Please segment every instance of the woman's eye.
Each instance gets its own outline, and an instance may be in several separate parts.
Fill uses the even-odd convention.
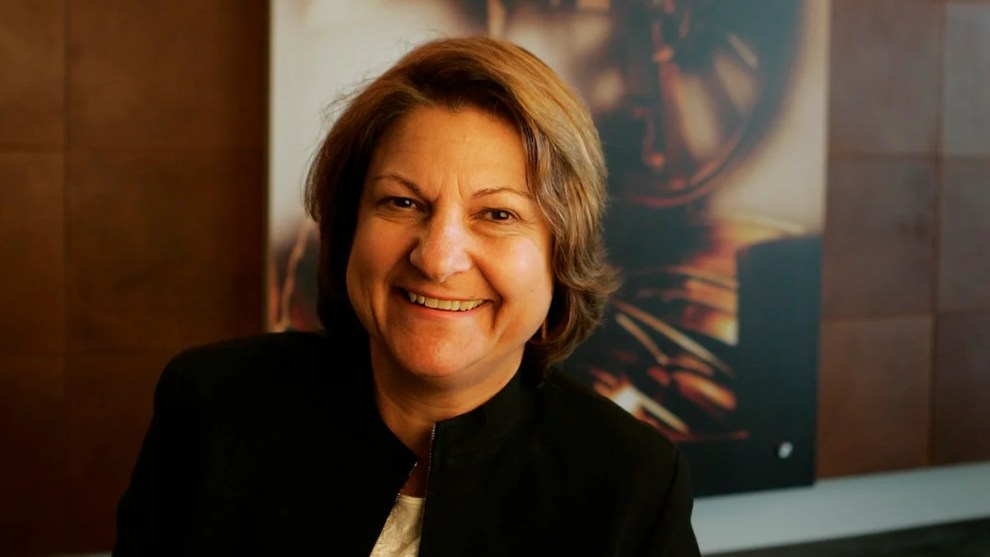
[[[416,203],[412,200],[408,198],[400,197],[390,197],[385,200],[388,205],[395,208],[404,209],[410,209],[416,207]]]
[[[513,219],[514,215],[510,212],[506,210],[502,209],[491,209],[487,211],[489,218],[495,221],[508,221]]]

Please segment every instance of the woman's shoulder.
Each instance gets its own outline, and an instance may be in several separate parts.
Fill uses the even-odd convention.
[[[676,467],[680,451],[670,439],[658,429],[637,418],[616,403],[562,372],[556,371],[548,377],[541,389],[547,408],[546,421],[581,448],[610,462],[622,462],[621,454],[633,457],[624,461],[631,465],[654,469]]]
[[[320,332],[291,331],[269,333],[226,339],[190,347],[178,353],[165,365],[158,387],[181,391],[194,398],[197,406],[217,408],[261,399],[290,401],[302,394],[325,388],[330,375],[347,382],[348,378],[364,375],[359,371],[351,370],[341,373],[334,373],[334,366],[357,365],[361,359],[355,347]]]
[[[273,367],[284,368],[293,364],[319,360],[324,355],[333,353],[335,342],[328,336],[319,332],[290,331],[268,333],[225,339],[188,347],[172,357],[167,367],[188,370],[204,380],[219,379],[229,372],[244,373],[254,369],[260,370]]]
[[[192,346],[185,349],[175,355],[172,361],[187,364],[207,363],[214,364],[218,363],[257,362],[259,358],[263,361],[272,358],[296,358],[323,351],[332,350],[335,343],[333,338],[323,332],[315,331],[287,331],[283,332],[274,332],[224,339]]]

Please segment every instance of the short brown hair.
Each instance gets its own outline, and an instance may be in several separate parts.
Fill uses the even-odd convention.
[[[546,325],[546,336],[538,335],[526,346],[526,361],[542,373],[568,356],[597,326],[608,298],[617,288],[616,272],[606,260],[600,227],[606,204],[606,170],[600,139],[587,106],[544,62],[519,45],[487,37],[434,39],[413,49],[388,70],[355,93],[336,120],[320,146],[309,172],[306,191],[306,210],[319,225],[321,239],[317,312],[326,331],[344,335],[365,334],[348,301],[345,283],[346,269],[355,232],[359,200],[370,158],[381,137],[400,118],[416,107],[477,108],[504,120],[520,132],[528,160],[529,183],[551,231],[554,292]]]

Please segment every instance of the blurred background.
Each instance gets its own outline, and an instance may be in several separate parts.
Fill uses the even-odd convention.
[[[602,138],[608,166],[609,207],[602,227],[609,255],[624,277],[623,287],[610,299],[600,327],[561,367],[563,371],[609,398],[680,445],[691,464],[696,496],[813,483],[821,245],[825,192],[828,1],[762,0],[758,3],[714,0],[366,0],[356,3],[333,0],[284,0],[272,5],[269,198],[269,328],[313,330],[321,327],[315,314],[319,244],[317,229],[298,202],[312,153],[342,107],[339,99],[395,62],[411,45],[439,36],[482,34],[515,41],[547,62],[587,103]],[[776,446],[789,446],[787,458],[778,457]]]
[[[272,14],[279,3],[250,0],[153,1],[1,0],[0,10],[0,237],[0,555],[41,556],[105,552],[113,541],[113,514],[150,418],[152,390],[165,360],[191,344],[269,330],[268,199]],[[990,2],[971,0],[831,0],[828,17],[827,163],[821,256],[822,276],[813,487],[698,500],[695,522],[703,549],[713,552],[990,515],[990,279],[990,97]],[[725,525],[734,522],[764,531],[735,535]],[[783,526],[773,509],[791,516]],[[856,509],[872,514],[870,526]]]

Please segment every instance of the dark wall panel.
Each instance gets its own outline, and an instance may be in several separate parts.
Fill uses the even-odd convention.
[[[990,164],[990,158],[984,159],[948,159],[943,164],[943,185],[941,195],[941,223],[938,297],[940,310],[957,310],[990,309],[990,249]]]
[[[92,551],[110,548],[112,524],[118,500],[125,487],[137,455],[137,450],[151,417],[153,392],[158,375],[170,356],[170,352],[130,352],[72,356],[67,359],[69,400],[67,413],[68,461],[66,500],[68,508],[67,547],[77,551]]]
[[[188,345],[264,330],[264,254],[267,154],[268,3],[261,1],[108,2],[14,0],[0,4],[0,123],[0,310],[0,507],[0,555],[36,557],[107,550],[112,545],[114,510],[127,480],[150,415],[152,390],[166,359]]]
[[[3,277],[0,286],[0,356],[56,355],[62,352],[64,338],[63,187],[63,160],[61,152],[0,152],[0,269]]]
[[[149,149],[192,150],[241,148],[266,149],[266,118],[258,117],[267,113],[267,56],[268,2],[256,0],[186,0],[163,2],[135,2],[72,0],[68,2],[69,25],[69,70],[68,75],[70,139],[73,149]]]
[[[99,352],[107,350],[167,350],[258,329],[262,326],[263,298],[260,294],[263,266],[262,254],[265,168],[257,151],[229,151],[155,152],[115,151],[73,153],[69,158],[68,217],[68,348],[74,352]]]
[[[823,265],[823,352],[820,372],[819,473],[826,476],[989,459],[990,423],[982,393],[987,392],[986,336],[977,326],[990,306],[990,266],[986,253],[990,235],[986,217],[990,204],[990,98],[986,93],[990,72],[990,3],[961,0],[832,0],[829,120],[830,171]],[[876,338],[882,327],[900,330],[886,341]],[[906,323],[930,323],[926,330]],[[921,428],[920,418],[932,420]]]
[[[932,439],[934,460],[938,465],[970,461],[990,460],[990,375],[990,312],[940,314],[939,323],[933,413],[933,434]]]
[[[932,319],[926,316],[889,319],[836,321],[823,324],[821,351],[821,375],[819,383],[819,404],[817,469],[819,477],[859,474],[924,466],[928,463],[928,443],[930,427]]]
[[[67,64],[68,130],[66,201],[66,330],[68,549],[77,552],[106,550],[112,545],[114,511],[128,479],[150,414],[153,388],[168,357],[191,345],[260,332],[264,329],[264,250],[267,160],[268,3],[259,1],[99,2],[69,0],[67,8],[68,52]]]
[[[932,152],[937,146],[939,123],[939,83],[941,76],[941,2],[924,0],[832,0],[833,13],[830,42],[829,145],[832,153],[917,154]]]
[[[834,156],[830,159],[824,245],[823,310],[826,317],[861,317],[917,314],[931,311],[934,261],[936,171],[934,159],[924,158],[859,158]]]
[[[0,149],[52,149],[60,147],[64,141],[64,0],[5,0],[0,6],[0,58],[3,62],[3,69],[0,73]]]
[[[953,156],[990,156],[990,96],[987,92],[990,88],[990,3],[955,1],[946,4],[944,19],[945,30],[944,67],[945,84],[942,99],[943,122],[942,129],[942,147],[945,154]]]
[[[47,556],[59,553],[63,548],[66,508],[65,449],[66,445],[65,396],[63,385],[63,364],[61,356],[0,356],[0,470],[0,555],[7,557]]]

